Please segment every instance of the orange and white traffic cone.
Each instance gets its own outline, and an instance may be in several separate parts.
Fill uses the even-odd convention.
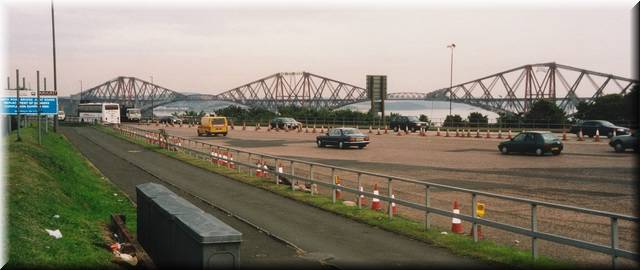
[[[398,136],[402,136],[402,130],[398,129],[397,133],[395,134]]]
[[[583,133],[582,129],[580,129],[578,135],[578,141],[584,141]]]
[[[510,128],[508,131],[508,137],[506,138],[511,139],[512,139],[512,132]]]
[[[375,135],[381,135],[380,128],[379,126],[377,129],[377,134]]]
[[[449,133],[449,129],[446,129],[445,136],[446,137],[450,137]]]
[[[279,174],[283,174],[284,173],[284,169],[281,164],[279,164],[277,170]],[[278,175],[277,180],[278,178],[278,183],[282,182],[281,179],[280,175]]]
[[[388,134],[388,130],[386,125],[384,129],[384,134]]]
[[[409,133],[409,131],[408,126],[405,126],[405,130],[404,131],[407,136]]]
[[[594,142],[600,142],[600,138],[599,129],[596,129],[596,133],[594,138]]]
[[[477,138],[481,138],[480,131],[479,133],[479,129],[478,127],[477,132],[475,137]]]
[[[486,134],[486,138],[491,138],[490,134],[489,129],[487,129]]]
[[[440,133],[440,129],[438,126],[436,136],[441,136]]]
[[[459,130],[460,129],[456,129],[456,133],[455,137],[460,137]]]
[[[397,209],[396,204],[397,203],[393,202],[391,204],[391,210],[393,215],[395,216],[397,213]],[[391,196],[392,199],[395,199],[395,195],[393,193]]]
[[[471,137],[470,129],[468,129],[467,132],[467,136],[465,137]]]
[[[369,128],[369,132],[371,135],[372,131],[372,127],[370,124]]]
[[[302,126],[298,126],[297,128],[297,132],[300,133],[302,132]]]
[[[380,211],[381,209],[381,204],[379,199],[377,198],[372,198],[372,202],[371,207],[372,210]],[[377,184],[375,184],[374,187],[373,194],[375,195],[379,195],[379,190],[378,192]]]
[[[267,165],[265,164],[267,163],[263,163],[263,177],[268,178],[269,176],[268,170],[269,170]]]
[[[230,152],[228,155],[229,159],[228,166],[228,168],[233,169],[237,168],[235,166],[233,155]]]
[[[324,133],[324,128],[325,127],[321,126],[320,133]]]
[[[335,196],[336,200],[341,200],[342,196],[340,186],[341,188],[341,182],[339,176],[335,176],[334,182],[337,186],[337,188],[335,190]]]
[[[256,172],[256,176],[259,177],[263,177],[263,173],[261,169],[261,165],[259,161],[257,161],[256,165],[257,167]]]
[[[359,197],[360,205],[361,206],[366,206],[367,204],[367,200],[365,196],[361,194]],[[359,191],[363,192],[364,190],[362,186],[360,186],[359,189]]]
[[[316,125],[314,124],[312,129],[312,133],[316,133]]]
[[[462,234],[464,233],[464,231],[462,223],[460,219],[455,217],[453,218],[452,219],[452,223],[451,230],[453,233]],[[460,211],[459,206],[457,200],[455,200],[453,206],[453,213],[456,214],[460,214]]]
[[[502,136],[501,129],[499,129],[497,138],[500,139],[502,139]]]
[[[246,129],[246,124],[244,121],[243,124],[242,130],[245,131]]]
[[[562,138],[563,141],[566,141],[567,139],[566,129],[563,129]]]

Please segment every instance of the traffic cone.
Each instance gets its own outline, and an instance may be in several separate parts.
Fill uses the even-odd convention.
[[[371,135],[372,131],[372,127],[370,124],[369,128],[369,132]]]
[[[281,164],[279,164],[277,170],[279,174],[282,174],[284,173],[284,169]],[[277,179],[278,183],[282,182],[281,180],[281,176],[279,175],[278,175]]]
[[[257,161],[256,164],[257,167],[256,172],[256,176],[259,177],[263,177],[263,173],[261,169],[261,165],[259,161]]]
[[[231,126],[230,124],[232,130],[234,130],[234,126],[233,122],[231,122]]]
[[[506,138],[511,139],[512,139],[512,133],[510,128],[508,131],[508,137]]]
[[[321,126],[320,133],[324,133],[324,128],[325,127]]]
[[[385,126],[384,130],[384,134],[388,134],[387,126]]]
[[[436,136],[441,136],[440,133],[440,129],[438,126]]]
[[[460,137],[459,130],[460,129],[456,129],[456,133],[455,137]]]
[[[578,141],[584,141],[583,133],[582,129],[580,129],[578,135]]]
[[[371,209],[374,210],[378,211],[381,210],[381,204],[379,199],[377,198],[372,198],[372,200]],[[377,184],[375,184],[374,187],[373,194],[375,195],[379,195],[379,192],[377,188]]]
[[[381,135],[380,128],[379,126],[377,129],[377,134],[375,135]]]
[[[337,186],[337,188],[335,190],[335,196],[336,200],[341,200],[341,189],[338,187],[341,187],[341,182],[339,176],[335,176],[334,182]]]
[[[562,140],[565,141],[567,140],[566,129],[563,129]]]
[[[309,133],[308,124],[305,128],[305,133]]]
[[[502,139],[502,136],[501,129],[499,129],[497,138],[500,139]]]
[[[468,129],[467,132],[467,137],[471,137],[470,129]]]
[[[396,203],[394,202],[392,202],[391,205],[392,212],[394,216],[397,214],[397,210]],[[395,199],[395,195],[393,193],[391,196],[392,199]]]
[[[256,124],[255,129],[256,132],[258,129],[258,124]]]
[[[272,129],[270,125],[267,129],[268,132],[271,132],[271,128]]]
[[[405,126],[405,131],[404,131],[407,136],[409,133],[408,126]]]
[[[491,138],[490,134],[489,129],[487,129],[486,136],[486,138]]]
[[[398,136],[402,136],[402,130],[399,129],[396,134]]]
[[[360,206],[366,206],[367,204],[367,200],[365,196],[361,194],[359,197],[360,202]],[[360,186],[359,189],[359,191],[363,192],[364,190],[362,186]]]
[[[596,129],[596,133],[594,138],[594,142],[600,142],[600,138],[599,129]]]
[[[316,125],[314,124],[312,129],[312,133],[316,133]]]
[[[233,169],[237,168],[235,166],[233,155],[230,152],[228,155],[229,159],[228,166],[228,168]]]
[[[302,132],[302,127],[300,126],[297,127],[297,132],[300,133]]]
[[[243,122],[242,130],[245,131],[246,129],[246,124],[247,123]]]
[[[427,135],[425,129],[423,128],[420,129],[420,134],[418,135],[422,136],[426,136]]]
[[[446,129],[445,136],[446,137],[450,137],[449,133],[449,129]]]
[[[462,234],[464,233],[464,231],[462,223],[460,219],[455,217],[453,218],[452,219],[452,223],[451,230],[453,233]],[[457,200],[455,200],[453,206],[453,213],[456,214],[460,214],[460,211],[459,206]]]
[[[267,165],[265,164],[267,163],[263,163],[263,177],[267,178],[269,177],[268,173],[268,169],[269,170]]]
[[[290,131],[290,127],[287,125],[285,125],[285,132],[289,132]]]
[[[481,138],[479,130],[479,129],[478,127],[477,132],[475,137],[477,138]]]

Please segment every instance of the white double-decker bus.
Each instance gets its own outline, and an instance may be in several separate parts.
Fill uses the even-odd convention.
[[[119,104],[115,103],[86,103],[84,104],[80,104],[78,108],[78,116],[80,122],[89,123],[120,124],[120,108]]]

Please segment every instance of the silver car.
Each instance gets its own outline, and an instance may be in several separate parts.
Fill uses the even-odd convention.
[[[637,152],[640,150],[640,148],[638,144],[638,133],[639,132],[635,131],[628,135],[619,135],[611,138],[609,144],[612,148],[613,147],[616,152],[623,152],[627,149],[630,148]]]

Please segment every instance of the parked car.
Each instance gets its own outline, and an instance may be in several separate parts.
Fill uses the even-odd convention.
[[[569,132],[578,135],[581,128],[584,136],[594,137],[598,129],[600,136],[606,136],[610,138],[613,137],[614,130],[616,131],[616,135],[622,135],[629,134],[630,129],[625,127],[617,126],[607,121],[603,120],[584,120],[575,125],[571,127]]]
[[[420,121],[418,117],[414,116],[398,116],[391,118],[390,122],[389,127],[395,131],[408,129],[414,132],[423,128],[428,129],[428,123],[426,122]]]
[[[557,137],[550,132],[546,131],[529,131],[520,133],[508,141],[501,142],[498,146],[498,150],[503,154],[507,154],[512,152],[523,153],[534,153],[539,156],[544,154],[550,152],[554,155],[560,154],[563,149],[563,144]]]
[[[640,146],[638,143],[638,131],[636,130],[629,135],[629,134],[625,135],[618,135],[611,138],[609,144],[612,148],[613,147],[616,152],[624,152],[625,150],[630,148],[637,152],[640,152]]]
[[[368,136],[360,132],[360,130],[355,128],[332,128],[324,135],[317,136],[316,141],[318,147],[324,147],[330,145],[338,146],[338,148],[346,148],[352,146],[356,146],[361,149],[368,145],[370,142]]]
[[[280,117],[275,117],[277,118],[273,118],[270,122],[270,127],[273,128],[286,129],[284,128],[295,129],[301,127],[301,123],[292,118]]]
[[[170,124],[181,124],[182,122],[183,121],[179,118],[175,116],[171,115],[172,116],[164,116],[159,119],[160,124],[161,123]]]

